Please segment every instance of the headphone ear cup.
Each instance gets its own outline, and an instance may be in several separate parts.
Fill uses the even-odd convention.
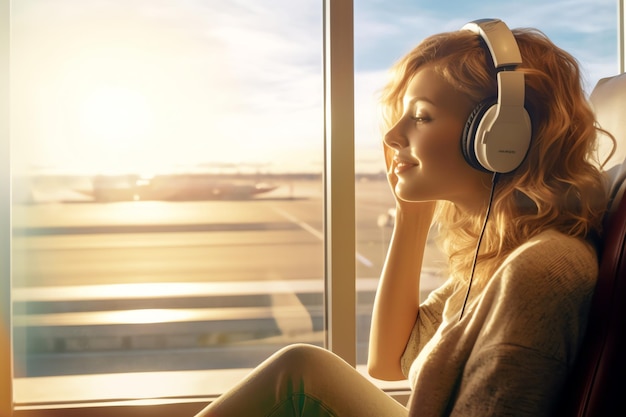
[[[476,154],[475,146],[476,134],[482,120],[485,115],[491,107],[497,104],[497,98],[489,98],[479,103],[470,114],[465,125],[461,139],[461,147],[462,153],[467,163],[474,168],[484,172],[492,172],[480,163]]]

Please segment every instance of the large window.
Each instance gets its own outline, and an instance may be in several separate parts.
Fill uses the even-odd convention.
[[[297,341],[324,345],[323,146],[324,131],[322,53],[322,6],[321,2],[144,1],[22,0],[11,3],[11,38],[12,285],[15,394],[18,401],[34,402],[32,387],[50,377],[195,370],[230,371],[237,379],[280,347]],[[208,394],[219,393],[221,380],[216,378]],[[105,391],[116,386],[114,377]]]
[[[92,404],[139,405],[135,400],[158,399],[159,404],[197,402],[184,415],[229,387],[280,346],[295,342],[313,343],[337,351],[364,372],[373,297],[393,224],[393,202],[384,174],[376,99],[390,65],[428,34],[460,28],[465,22],[482,17],[501,17],[511,27],[536,26],[580,60],[589,92],[598,79],[619,72],[618,40],[624,24],[616,18],[618,0],[527,2],[521,12],[516,2],[474,1],[457,4],[366,0],[289,1],[15,0],[2,9],[4,45],[10,47],[11,93],[0,126],[11,124],[9,176],[9,142],[0,142],[3,228],[7,230],[0,246],[1,311],[0,336],[13,334],[11,359],[0,338],[0,371],[13,367],[14,379],[0,373],[0,403],[16,402],[16,409],[87,408]],[[422,295],[437,287],[445,275],[444,260],[432,242],[426,255]],[[387,384],[375,381],[388,390],[407,389],[407,383]],[[10,412],[8,405],[0,404],[0,415]],[[178,410],[159,414],[182,415]]]

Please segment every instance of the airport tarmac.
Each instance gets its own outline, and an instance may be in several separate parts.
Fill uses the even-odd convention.
[[[281,344],[297,341],[321,344],[323,337],[322,299],[324,262],[322,181],[300,181],[282,184],[275,192],[248,200],[177,202],[138,201],[99,203],[21,205],[14,207],[12,254],[17,370],[23,377],[75,373],[118,372],[161,370],[251,366]],[[356,191],[357,267],[359,356],[364,358],[368,332],[371,303],[391,232],[390,224],[379,221],[394,204],[385,181],[357,182]],[[426,291],[437,286],[441,257],[431,244],[425,257]]]

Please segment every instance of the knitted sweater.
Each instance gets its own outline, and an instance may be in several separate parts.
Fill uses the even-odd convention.
[[[562,386],[574,360],[586,326],[588,310],[598,271],[596,252],[584,241],[553,231],[547,231],[538,235],[511,253],[484,287],[473,289],[461,321],[457,297],[465,298],[466,286],[450,279],[430,295],[422,305],[402,359],[402,366],[412,385],[411,416],[460,416],[464,417],[509,416],[542,416],[552,414]]]

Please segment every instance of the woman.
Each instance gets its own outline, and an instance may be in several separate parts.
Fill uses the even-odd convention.
[[[396,200],[396,222],[374,305],[367,370],[373,377],[388,380],[410,379],[413,390],[408,409],[400,405],[336,356],[318,347],[298,345],[285,348],[260,365],[251,375],[200,413],[204,416],[505,416],[539,416],[552,414],[585,330],[587,313],[597,274],[597,259],[593,241],[601,231],[601,221],[607,201],[605,180],[593,157],[597,128],[583,91],[577,62],[536,30],[513,30],[522,58],[521,64],[506,68],[523,74],[525,97],[523,102],[533,128],[530,144],[512,168],[493,173],[471,157],[474,148],[460,139],[474,129],[475,108],[499,95],[497,79],[509,77],[497,75],[490,42],[470,29],[428,37],[394,66],[392,79],[383,93],[385,135],[383,141],[389,182]],[[423,303],[419,304],[419,273],[428,232],[434,224],[449,262],[449,279]]]

